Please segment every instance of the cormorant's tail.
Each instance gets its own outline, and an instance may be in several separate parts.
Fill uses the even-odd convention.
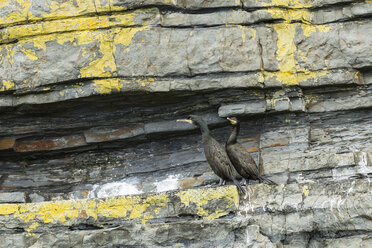
[[[238,180],[234,179],[233,180],[234,184],[238,187],[241,192],[244,193],[245,196],[247,192],[246,191],[243,187],[239,182]]]
[[[262,176],[259,176],[259,180],[262,182],[265,182],[267,184],[274,185],[278,185],[278,184],[271,180]]]

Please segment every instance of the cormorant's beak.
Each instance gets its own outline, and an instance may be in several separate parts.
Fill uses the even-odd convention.
[[[236,124],[237,122],[237,121],[232,119],[228,117],[227,116],[227,120],[229,120],[231,124]]]
[[[193,121],[189,119],[178,119],[177,122],[186,122],[192,124],[193,124]]]

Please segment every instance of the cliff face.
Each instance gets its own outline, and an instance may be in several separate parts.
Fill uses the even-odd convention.
[[[372,21],[372,1],[325,0],[321,1],[293,0],[235,0],[231,1],[165,0],[161,1],[103,0],[9,0],[0,2],[0,247],[146,247],[372,247],[372,199],[370,181],[372,170]],[[237,193],[235,186],[209,187],[218,181],[205,160],[199,130],[192,126],[174,121],[190,114],[202,115],[219,141],[223,144],[232,130],[223,116],[239,116],[242,121],[240,141],[262,165],[263,173],[281,185],[271,186],[250,182],[247,199]]]

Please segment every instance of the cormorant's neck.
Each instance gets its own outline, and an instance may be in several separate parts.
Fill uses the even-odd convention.
[[[198,121],[198,125],[200,128],[202,134],[205,135],[209,135],[210,131],[207,125],[204,121]]]
[[[226,144],[229,145],[229,144],[233,144],[237,143],[237,137],[239,133],[240,129],[240,125],[239,123],[235,125],[234,124],[233,130],[231,134],[228,139]]]

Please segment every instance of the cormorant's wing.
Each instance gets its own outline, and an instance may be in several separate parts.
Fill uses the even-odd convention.
[[[215,173],[220,177],[225,180],[232,180],[234,177],[232,170],[233,170],[232,165],[225,150],[215,139],[211,137],[205,145],[204,148],[206,158],[212,168],[215,167]]]
[[[275,182],[261,175],[254,160],[251,155],[241,144],[237,143],[233,145],[230,145],[227,149],[228,154],[231,161],[236,168],[239,173],[240,169],[244,170],[245,173],[251,178],[255,180],[260,180],[260,182],[264,182],[268,184],[278,185]]]
[[[208,161],[212,168],[213,169],[214,165],[216,169],[215,173],[224,180],[232,180],[237,187],[238,187],[240,191],[246,194],[246,190],[242,187],[238,181],[236,180],[240,178],[240,176],[239,175],[234,168],[223,146],[222,147],[220,143],[213,138],[209,138],[211,139],[206,143],[205,150],[205,154]],[[217,173],[221,173],[220,175]]]
[[[229,146],[227,150],[228,150],[228,154],[235,167],[239,167],[237,169],[238,173],[240,168],[241,169],[251,177],[251,179],[257,180],[260,176],[260,174],[256,164],[250,153],[249,153],[241,144],[237,143]]]

